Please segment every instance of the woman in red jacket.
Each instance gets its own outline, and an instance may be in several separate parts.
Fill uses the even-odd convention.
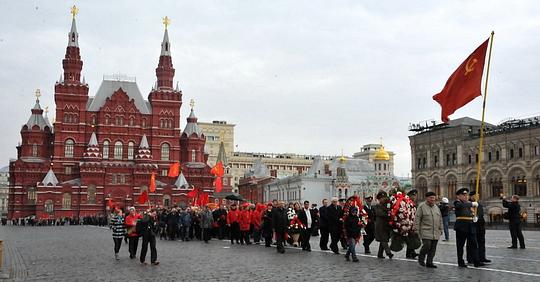
[[[234,244],[235,239],[238,245],[239,244],[240,236],[240,228],[239,223],[240,213],[237,208],[237,206],[234,202],[230,207],[230,209],[227,214],[227,225],[229,226],[230,232],[230,236],[231,244]]]
[[[129,241],[129,247],[130,259],[132,259],[136,257],[137,247],[138,247],[139,235],[136,231],[136,225],[138,220],[142,219],[142,218],[141,214],[137,213],[135,209],[135,207],[130,207],[129,210],[129,214],[125,219],[125,223],[127,230],[127,234]]]
[[[267,207],[264,205],[258,204],[255,206],[252,205],[250,208],[251,210],[251,232],[253,236],[254,241],[255,245],[260,243],[261,235],[260,228],[261,230],[261,222],[262,212]]]
[[[246,203],[242,206],[240,213],[240,219],[239,221],[241,234],[240,243],[243,245],[245,241],[246,245],[250,245],[251,244],[250,239],[250,232],[251,216],[251,212],[249,209],[249,205],[250,204]]]

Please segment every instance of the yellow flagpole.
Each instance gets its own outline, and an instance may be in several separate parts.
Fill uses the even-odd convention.
[[[494,34],[494,31],[491,32],[490,41],[488,59],[485,84],[483,99],[482,113],[480,133],[480,141],[478,153],[477,169],[476,182],[475,192],[476,192],[475,196],[475,200],[478,201],[480,197],[479,190],[480,182],[481,168],[481,164],[483,156],[483,148],[485,120],[485,112],[486,106],[487,94],[490,66],[491,57]]]

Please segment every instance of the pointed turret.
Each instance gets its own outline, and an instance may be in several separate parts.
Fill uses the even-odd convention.
[[[187,119],[187,123],[185,128],[183,132],[188,138],[195,134],[197,138],[201,138],[202,134],[203,136],[203,132],[202,130],[198,125],[197,121],[198,121],[197,117],[195,116],[193,108],[192,108],[189,116]]]
[[[42,184],[46,186],[50,185],[55,186],[59,183],[59,182],[52,169],[49,169],[48,173],[46,175],[42,181]]]
[[[43,116],[43,110],[40,105],[39,97],[41,96],[40,91],[38,88],[36,91],[36,101],[34,106],[31,111],[31,115],[28,121],[25,125],[26,126],[28,130],[33,130],[34,126],[38,126],[40,130],[44,130],[48,127],[50,131],[52,129],[50,125],[49,126]]]
[[[186,189],[190,187],[189,184],[186,179],[182,172],[181,172],[176,181],[174,185],[178,188],[182,188]]]
[[[75,17],[78,12],[78,10],[75,5],[71,9],[72,19],[72,23],[70,32],[68,34],[68,45],[66,51],[65,57],[63,61],[64,75],[64,81],[71,84],[80,82],[80,76],[83,64],[80,57],[80,52],[78,42],[78,33],[76,27],[76,22]]]
[[[164,26],[165,24],[165,29],[162,43],[161,44],[161,51],[158,66],[156,69],[157,83],[157,89],[161,89],[163,88],[172,90],[173,86],[173,80],[175,71],[173,67],[170,49],[170,43],[168,33],[168,25],[170,24],[170,20],[167,16],[163,20]]]
[[[83,157],[86,159],[98,159],[102,158],[102,154],[100,152],[99,146],[95,132],[92,133],[92,134],[85,153],[84,152]]]
[[[221,141],[219,149],[217,158],[216,163],[220,161],[221,161],[224,167],[225,167],[228,165],[228,161],[227,158],[223,141]]]
[[[149,145],[148,144],[147,138],[145,134],[143,134],[142,138],[140,143],[138,152],[136,156],[136,159],[140,161],[148,161],[152,160],[152,157]]]

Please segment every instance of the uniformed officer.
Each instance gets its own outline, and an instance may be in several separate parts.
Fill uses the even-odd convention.
[[[458,264],[459,267],[467,267],[463,258],[463,249],[466,242],[470,247],[469,251],[471,252],[471,258],[475,267],[480,267],[486,265],[478,259],[478,246],[476,238],[476,231],[472,222],[476,220],[472,208],[478,208],[478,202],[470,202],[468,196],[469,190],[466,188],[462,188],[456,191],[456,195],[458,199],[454,203],[456,221],[454,225],[454,229],[456,233],[456,240]]]
[[[486,258],[485,240],[486,230],[485,225],[484,212],[482,204],[478,201],[478,206],[476,210],[476,214],[477,220],[475,223],[473,220],[474,231],[475,229],[476,238],[478,246],[478,256],[480,261],[486,264],[492,262]],[[467,262],[471,264],[474,263],[472,257],[472,251],[470,251],[471,245],[467,241]],[[474,203],[476,193],[474,190],[469,193],[469,200]]]

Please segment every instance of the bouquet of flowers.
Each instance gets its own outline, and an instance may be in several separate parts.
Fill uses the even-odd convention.
[[[400,251],[403,247],[405,240],[408,240],[409,235],[413,235],[415,231],[414,222],[416,211],[415,203],[402,191],[395,191],[390,198],[387,204],[388,211],[390,219],[390,223],[393,233],[392,238],[391,249],[394,251]]]
[[[306,229],[306,228],[301,222],[296,215],[291,221],[288,227],[288,233],[291,234],[296,234]]]
[[[342,216],[343,223],[347,217],[349,213],[350,208],[354,206],[358,208],[358,216],[360,220],[360,226],[363,228],[367,225],[368,221],[368,215],[366,211],[364,209],[363,204],[359,197],[356,195],[349,197],[343,208],[343,218]]]

